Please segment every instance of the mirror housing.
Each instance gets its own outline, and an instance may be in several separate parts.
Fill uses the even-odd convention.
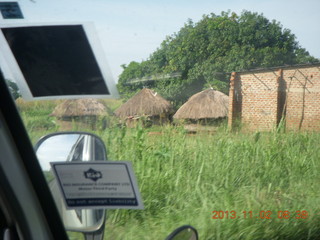
[[[198,240],[198,234],[197,230],[193,227],[189,225],[184,225],[174,230],[166,239],[167,240]]]
[[[59,132],[44,136],[35,144],[35,151],[44,174],[65,227],[69,231],[74,231],[88,233],[100,232],[103,236],[103,231],[105,223],[105,209],[87,209],[67,210],[57,182],[51,170],[50,162],[87,161],[96,161],[107,160],[107,154],[105,146],[102,140],[97,136],[93,134],[84,132]]]

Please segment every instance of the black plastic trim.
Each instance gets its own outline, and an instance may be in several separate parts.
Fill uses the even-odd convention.
[[[194,231],[195,235],[195,239],[193,237],[192,240],[199,240],[198,239],[198,233],[197,231],[193,226],[189,225],[184,225],[174,230],[166,239],[167,240],[174,240],[174,237],[178,235],[179,233],[185,229],[192,229]]]
[[[27,218],[23,213],[22,209],[20,205],[11,188],[9,187],[10,185],[5,177],[4,178],[5,174],[1,168],[0,169],[0,183],[1,181],[0,190],[0,202],[1,208],[6,208],[5,210],[11,215],[19,217],[20,221],[27,222]],[[0,214],[0,218],[5,218],[1,220],[3,221],[5,219],[7,223],[7,227],[11,229],[15,229],[16,227],[13,221],[15,221],[14,217],[10,216],[5,216],[6,214],[2,213],[4,214]],[[24,235],[25,240],[26,239],[31,239],[31,235],[29,229],[25,226],[27,225],[20,224],[19,226]],[[1,240],[3,236],[0,235]],[[4,234],[4,232],[0,232],[2,234]],[[0,228],[0,230],[4,230],[2,229]]]

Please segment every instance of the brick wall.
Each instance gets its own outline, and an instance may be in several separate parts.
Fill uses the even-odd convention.
[[[283,78],[286,84],[287,92],[286,115],[286,125],[288,129],[299,130],[299,129],[312,130],[320,130],[320,64],[319,66],[307,67],[303,68],[291,69],[284,70]]]
[[[278,125],[282,117],[285,117],[286,128],[291,130],[320,130],[320,64],[316,65],[310,65],[264,70],[232,73],[230,81],[229,106],[229,127],[234,127],[238,120],[243,127],[252,130],[272,130]]]

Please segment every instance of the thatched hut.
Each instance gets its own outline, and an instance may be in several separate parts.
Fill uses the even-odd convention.
[[[173,117],[175,119],[184,119],[198,121],[202,121],[206,122],[212,120],[227,117],[228,113],[228,96],[221,92],[212,89],[208,89],[193,95],[189,99],[189,100],[180,107]]]
[[[127,126],[133,125],[138,120],[142,118],[145,120],[150,120],[154,124],[160,123],[161,124],[169,121],[169,117],[173,112],[172,105],[166,100],[158,94],[150,89],[144,87],[143,89],[121,106],[115,111],[115,115],[119,117],[121,120],[126,121]]]
[[[54,110],[50,116],[56,116],[59,120],[64,121],[74,121],[86,124],[90,126],[90,127],[94,129],[98,119],[98,116],[103,116],[110,115],[110,110],[108,109],[101,103],[98,100],[89,98],[89,99],[63,100],[63,102],[56,106]],[[104,125],[107,123],[102,123]],[[66,125],[65,123],[62,125]],[[105,128],[105,126],[101,127]]]

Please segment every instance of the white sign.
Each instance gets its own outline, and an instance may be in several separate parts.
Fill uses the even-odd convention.
[[[118,161],[114,162],[108,161],[96,161],[92,162],[51,162],[52,169],[56,177],[66,204],[66,209],[89,208],[95,208],[99,209],[103,208],[110,209],[116,209],[120,208],[129,209],[142,209],[144,208],[138,187],[136,179],[133,172],[131,162]]]

